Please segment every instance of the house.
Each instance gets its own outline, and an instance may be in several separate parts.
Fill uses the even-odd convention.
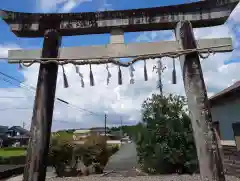
[[[73,137],[74,143],[79,144],[84,144],[85,141],[87,137],[93,134],[101,136],[105,136],[105,128],[103,127],[92,127],[94,128],[84,129],[78,129],[73,132]],[[110,131],[108,127],[106,130],[107,142],[107,144],[113,145],[112,144],[120,145],[122,143],[121,138],[118,134],[110,134]]]
[[[14,126],[9,128],[8,126],[0,126],[0,147],[4,147],[17,143],[21,145],[27,145],[30,137],[30,132],[19,126]]]
[[[21,136],[25,135],[23,136],[28,136],[29,138],[30,134],[30,131],[29,131],[25,129],[20,126],[13,126],[9,128],[8,129],[7,134],[11,137]]]
[[[77,129],[73,132],[74,134],[74,139],[77,140],[83,139],[87,137],[92,134],[103,135],[105,135],[105,127],[92,127],[94,128],[84,129]],[[107,127],[106,132],[107,133],[109,133],[109,129]]]
[[[240,150],[240,81],[238,81],[231,86],[218,93],[209,99],[213,122],[213,126],[215,127],[219,134],[223,144],[232,145],[236,145]]]
[[[25,129],[20,126],[12,126],[14,127],[10,127],[7,132],[6,135],[7,133],[8,137],[12,138],[13,140],[21,145],[27,145],[30,137],[30,131],[29,131]]]

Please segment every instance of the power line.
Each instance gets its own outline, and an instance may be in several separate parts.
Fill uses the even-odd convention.
[[[58,98],[55,99],[58,100],[58,101],[68,105],[70,107],[77,109],[81,111],[84,111],[96,116],[101,116],[101,115],[88,110],[83,108],[81,108],[75,105],[71,104],[68,102],[62,99]],[[11,84],[14,84],[8,80],[4,79],[5,78],[0,77],[0,79],[7,82]],[[21,85],[18,85],[18,87],[23,88],[25,88],[31,91],[32,93],[33,89],[29,89],[28,87],[22,87]],[[1,75],[1,71],[0,73]],[[26,84],[24,85],[26,86]]]
[[[6,77],[19,83],[21,84],[17,87],[23,88],[27,88],[28,90],[35,91],[36,89],[35,87],[28,85],[24,83],[18,79],[7,74],[0,71],[0,74]],[[56,98],[55,100],[59,100],[58,101],[68,105],[75,108],[76,109],[80,109],[78,110],[84,111],[97,116],[104,116],[104,114],[101,115],[92,111],[90,111],[86,109],[82,108],[70,103],[69,102],[64,100],[60,98]],[[11,84],[14,84],[8,80],[7,80],[3,78],[1,78],[2,80],[7,82]],[[25,87],[22,87],[23,86]]]
[[[27,97],[22,97],[18,96],[20,97],[16,96],[17,97],[13,96],[0,96],[0,99],[25,99]]]
[[[10,107],[12,108],[4,108],[0,109],[0,111],[2,111],[14,109],[23,110],[32,109],[32,107],[27,108],[19,107],[13,108],[15,107]],[[63,123],[76,123],[74,124],[78,123],[77,124],[81,122],[74,121],[70,121],[58,120],[53,120],[55,121]],[[0,80],[2,80],[13,85],[15,85],[12,82],[0,76]],[[62,99],[58,98],[57,100],[66,104],[70,106],[70,105],[73,106],[70,104],[68,104],[70,103]],[[28,98],[26,97],[1,97],[0,95],[0,98]],[[82,108],[83,109],[79,108],[82,110],[80,111],[85,110],[90,113],[93,113],[98,116],[101,116],[94,113],[94,112],[90,111],[87,110]],[[21,82],[21,81],[14,78],[12,78],[16,81]],[[19,84],[18,87],[23,88],[28,88],[26,87],[21,87]],[[11,76],[8,77],[6,74],[7,77],[11,79]],[[77,107],[78,106],[75,106],[75,110]],[[32,89],[27,89],[30,90],[32,91]],[[5,73],[1,74],[4,75],[4,74]],[[2,73],[1,71],[0,74]]]
[[[10,110],[9,109],[11,110],[12,109],[24,110],[29,109],[33,109],[30,107],[26,108],[20,107],[14,107],[16,108],[12,107],[10,108],[0,108],[0,111]]]

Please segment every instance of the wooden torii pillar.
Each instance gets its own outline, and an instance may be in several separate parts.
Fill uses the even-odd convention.
[[[188,102],[188,107],[190,112],[190,116],[193,130],[198,157],[201,176],[203,181],[225,181],[225,177],[222,160],[218,147],[217,139],[213,129],[211,112],[208,100],[206,88],[204,81],[202,70],[199,58],[198,52],[193,52],[188,54],[180,56],[180,64],[182,69],[182,73],[185,90]],[[176,37],[179,42],[182,49],[194,49],[198,47],[195,40],[191,23],[187,21],[183,22],[179,22],[177,25],[175,33],[176,33]]]
[[[31,130],[31,135],[27,151],[26,165],[24,170],[24,174],[23,181],[36,181],[45,180],[46,176],[47,160],[48,156],[51,131],[53,113],[55,96],[56,87],[58,70],[58,65],[54,63],[49,64],[41,64],[39,70],[37,86],[32,119]],[[58,57],[58,50],[61,43],[61,38],[57,30],[53,29],[50,29],[45,31],[42,53],[42,58],[54,58]]]
[[[10,52],[10,58],[17,60],[32,56],[33,59],[38,58],[52,58],[57,57],[61,36],[67,36],[89,34],[111,33],[112,29],[120,28],[125,32],[134,32],[156,30],[160,30],[175,29],[178,22],[187,20],[191,22],[193,28],[213,26],[220,25],[224,23],[240,0],[225,0],[223,1],[203,1],[164,7],[149,8],[132,10],[115,11],[107,12],[90,13],[55,14],[23,13],[7,11],[0,11],[0,14],[5,22],[9,24],[13,33],[20,37],[44,37],[44,46],[42,50],[30,51],[29,54],[22,54],[23,51]],[[216,145],[214,136],[212,131],[210,111],[207,102],[206,91],[198,57],[196,52],[181,57],[181,62],[184,78],[184,82],[190,108],[196,142],[200,164],[201,176],[209,181],[218,181],[223,180],[221,164],[219,158],[216,148],[211,148],[211,145]],[[57,74],[57,65],[49,64],[40,66],[36,96],[31,128],[32,134],[29,145],[24,176],[24,181],[45,181],[46,169],[47,155],[49,144],[49,140],[51,129],[53,109]],[[164,46],[155,48],[152,42],[151,48],[147,47],[150,44],[138,45],[134,44],[127,46],[120,44],[114,44],[107,47],[92,47],[86,51],[86,48],[72,48],[60,49],[60,57],[67,59],[75,56],[78,60],[83,59],[102,58],[102,56],[96,55],[95,49],[102,55],[112,58],[132,57],[136,56],[147,55],[157,51],[162,53],[170,51],[165,49],[179,50],[179,44],[175,42],[169,42],[168,47]],[[185,23],[177,25],[177,36],[181,43],[183,49],[197,47],[193,42],[194,38],[189,24]],[[232,51],[229,47],[214,47],[219,52]],[[80,49],[80,50],[74,56],[73,52]],[[180,32],[183,32],[184,37],[180,36]],[[206,156],[203,162],[201,156]],[[9,63],[14,63],[14,61],[9,61]],[[205,137],[205,133],[210,135]],[[211,42],[212,45],[217,42]],[[170,45],[174,45],[173,49]],[[133,51],[134,53],[128,51]]]

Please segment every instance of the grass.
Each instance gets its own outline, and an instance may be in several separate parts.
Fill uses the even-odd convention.
[[[15,149],[9,150],[3,148],[1,149],[0,150],[0,157],[10,157],[17,156],[21,156],[25,155],[25,151],[27,150],[23,149],[19,149],[13,150]]]

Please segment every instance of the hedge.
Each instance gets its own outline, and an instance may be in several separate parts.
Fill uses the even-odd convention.
[[[2,147],[4,148],[0,148],[0,150],[7,150],[5,151],[12,150],[27,150],[27,147]]]
[[[26,156],[16,156],[12,157],[0,157],[0,165],[9,165],[7,164],[14,165],[20,165],[25,164],[26,160]]]

